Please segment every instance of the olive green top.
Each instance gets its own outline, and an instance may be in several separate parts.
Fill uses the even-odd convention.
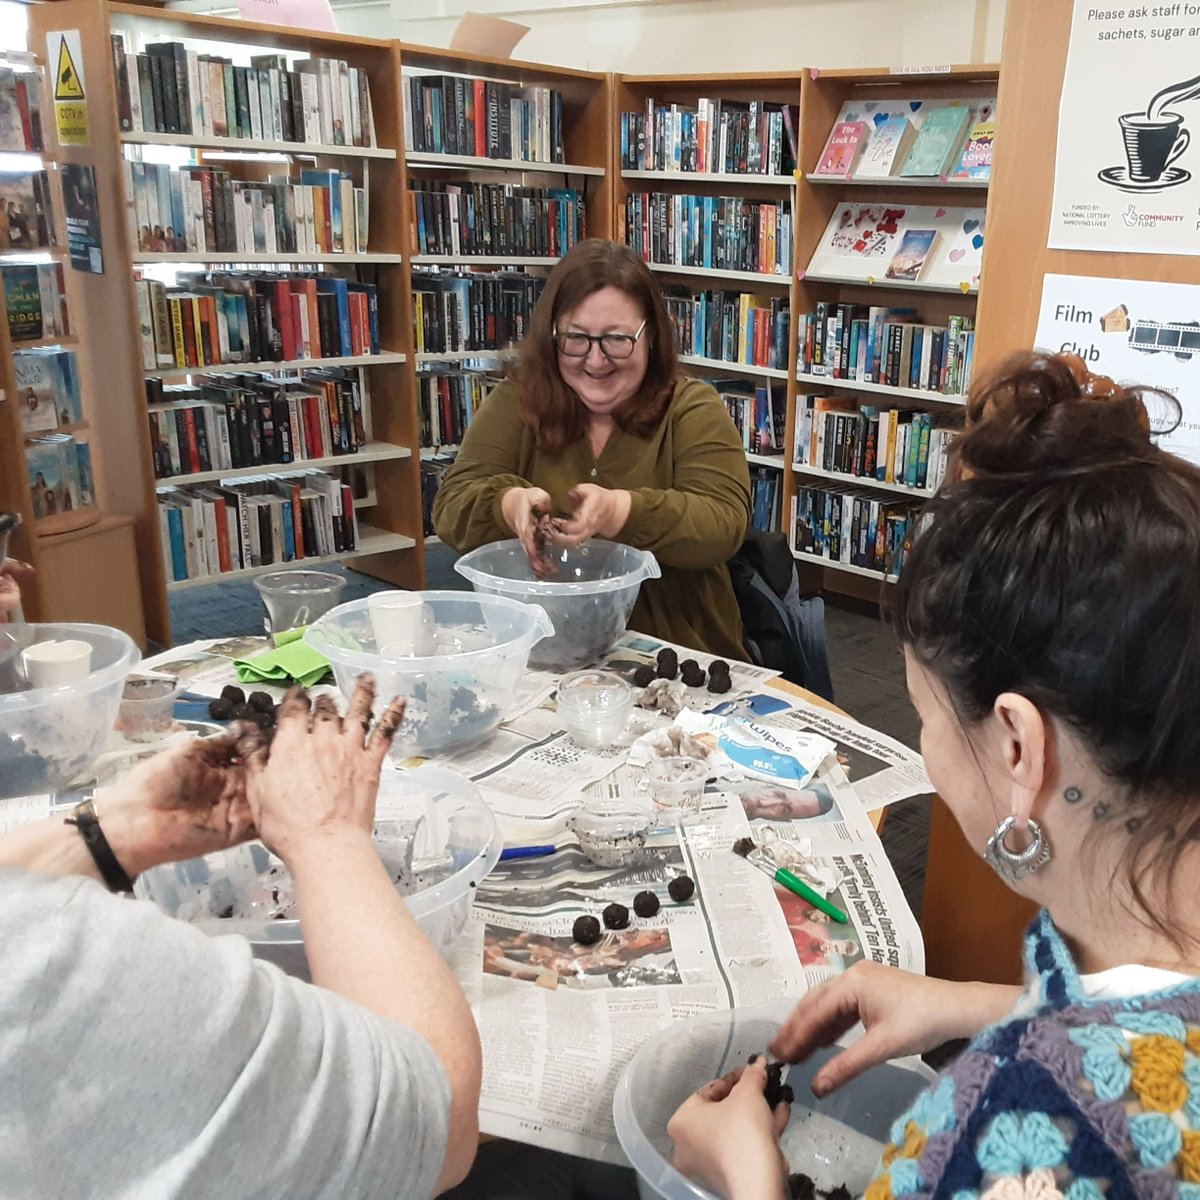
[[[521,416],[517,384],[505,382],[492,391],[469,425],[456,460],[437,492],[433,512],[438,537],[461,553],[513,535],[501,513],[501,497],[508,488],[535,486],[549,492],[558,515],[573,510],[567,493],[581,482],[631,492],[630,516],[615,540],[656,555],[663,578],[644,582],[629,624],[631,629],[709,653],[744,659],[740,614],[725,563],[742,545],[750,517],[749,472],[744,448],[724,404],[710,384],[680,378],[660,426],[644,439],[614,428],[597,460],[586,435],[555,456],[539,451]]]

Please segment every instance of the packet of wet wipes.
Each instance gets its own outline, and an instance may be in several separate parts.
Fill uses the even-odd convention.
[[[675,722],[687,732],[704,741],[706,734],[715,739],[715,749],[710,759],[719,774],[736,773],[789,787],[802,787],[818,769],[824,760],[836,751],[836,743],[814,732],[780,729],[735,713],[727,715],[704,714],[683,710]]]

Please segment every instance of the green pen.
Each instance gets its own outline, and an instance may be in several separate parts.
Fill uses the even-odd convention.
[[[847,914],[811,887],[792,872],[784,868],[778,868],[769,862],[751,838],[745,836],[734,843],[733,850],[776,882],[807,901],[820,911],[842,924],[848,923]]]

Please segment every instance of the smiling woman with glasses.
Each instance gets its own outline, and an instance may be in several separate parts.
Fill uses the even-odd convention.
[[[515,536],[523,542],[535,572],[543,575],[548,567],[539,539],[568,549],[600,536],[655,553],[663,578],[644,582],[629,628],[710,653],[745,658],[739,611],[725,563],[742,544],[751,513],[748,468],[741,438],[712,386],[680,375],[674,329],[654,277],[634,251],[612,242],[592,238],[576,245],[552,271],[509,376],[477,411],[434,503],[437,534],[459,552]]]

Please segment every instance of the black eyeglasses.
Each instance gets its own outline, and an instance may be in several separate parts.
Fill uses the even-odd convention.
[[[555,327],[553,333],[559,352],[567,357],[584,358],[589,354],[593,344],[598,344],[603,354],[611,360],[623,360],[631,356],[648,323],[644,320],[634,335],[607,333],[600,335],[590,335],[580,332],[561,332]]]

